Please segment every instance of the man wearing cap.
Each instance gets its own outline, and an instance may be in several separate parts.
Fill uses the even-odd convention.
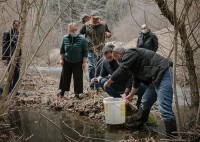
[[[98,11],[92,11],[90,16],[90,20],[81,28],[80,33],[84,35],[88,43],[89,49],[88,58],[89,78],[90,88],[92,89],[96,88],[97,90],[101,87],[100,86],[99,84],[94,85],[91,81],[92,78],[99,76],[100,72],[101,65],[102,51],[103,46],[104,48],[105,43],[105,39],[111,37],[111,35],[106,23],[102,22],[100,15]]]
[[[84,25],[84,24],[90,20],[90,16],[87,14],[83,14],[82,16],[81,14],[80,20],[78,24],[79,28],[78,33],[80,33],[80,31]]]
[[[87,14],[83,14],[80,19],[80,23],[84,24],[90,20],[90,16]]]

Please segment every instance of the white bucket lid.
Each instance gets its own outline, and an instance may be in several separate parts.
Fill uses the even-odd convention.
[[[121,103],[126,101],[121,98],[118,98],[108,97],[103,99],[103,103]]]

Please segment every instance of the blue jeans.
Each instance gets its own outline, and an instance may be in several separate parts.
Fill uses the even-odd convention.
[[[173,111],[172,108],[173,95],[172,82],[172,73],[171,68],[170,68],[166,70],[159,85],[156,86],[152,84],[150,85],[149,86],[145,92],[142,99],[141,106],[143,110],[150,110],[153,104],[158,100],[158,108],[161,114],[162,119],[165,120],[175,120],[175,116]]]
[[[125,81],[115,82],[110,85],[105,91],[104,89],[104,85],[107,80],[108,82],[109,77],[105,77],[100,80],[100,84],[103,90],[109,95],[113,97],[122,97],[119,95],[123,94],[126,88],[126,86],[127,82]],[[136,95],[138,96],[138,99],[136,105],[136,106],[140,107],[139,106],[141,102],[142,97],[146,90],[147,86],[145,86],[145,85],[141,83],[138,89],[138,91]]]
[[[89,77],[89,82],[90,88],[94,89],[95,88],[93,87],[100,88],[100,84],[95,84],[91,82],[91,79],[95,77],[98,77],[100,74],[102,63],[103,58],[99,57],[101,56],[96,56],[93,52],[89,51],[88,54],[88,61]]]

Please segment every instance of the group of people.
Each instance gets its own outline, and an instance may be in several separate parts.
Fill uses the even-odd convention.
[[[68,34],[63,37],[60,50],[61,62],[63,66],[60,82],[59,89],[61,90],[59,94],[60,97],[64,97],[65,92],[69,92],[70,88],[71,77],[73,73],[74,89],[75,97],[80,100],[80,94],[83,93],[83,71],[88,65],[88,75],[89,85],[91,89],[96,89],[96,90],[100,89],[100,85],[97,83],[91,82],[92,78],[99,76],[101,70],[102,62],[102,50],[105,44],[106,38],[110,38],[111,34],[108,28],[106,23],[102,20],[99,11],[92,11],[90,16],[84,14],[81,20],[81,24],[73,22],[68,25]]]
[[[83,92],[83,71],[86,67],[85,63],[88,62],[89,81],[91,89],[99,89],[100,87],[108,94],[113,97],[121,97],[127,100],[125,102],[132,102],[133,96],[137,94],[138,98],[137,104],[138,108],[138,119],[132,124],[125,124],[127,128],[135,130],[142,129],[147,120],[152,106],[157,100],[158,106],[161,116],[165,123],[167,136],[172,137],[177,134],[171,133],[177,130],[176,125],[176,119],[172,109],[173,94],[172,85],[172,62],[156,53],[158,46],[158,37],[153,33],[151,31],[145,23],[141,27],[142,31],[138,37],[137,48],[133,48],[125,49],[120,46],[116,46],[112,44],[105,44],[105,39],[111,37],[111,34],[105,22],[101,18],[99,12],[92,12],[90,16],[86,15],[82,15],[82,24],[80,29],[71,30],[70,26],[78,28],[77,23],[70,23],[68,27],[68,35],[63,38],[61,46],[61,63],[67,64],[67,67],[63,66],[60,86],[61,92],[69,91],[71,76],[72,73],[74,77],[74,90],[76,98],[80,99],[79,94]],[[66,70],[71,70],[69,75]],[[68,37],[67,42],[64,38]],[[76,58],[80,59],[74,62]],[[76,72],[80,68],[79,73]],[[80,74],[79,78],[76,74]],[[79,67],[74,67],[78,64]]]
[[[125,49],[121,46],[116,46],[112,44],[105,44],[105,40],[111,37],[111,33],[106,23],[102,19],[98,11],[92,11],[90,16],[86,14],[82,15],[80,23],[71,22],[68,26],[68,33],[62,38],[60,50],[60,63],[62,66],[59,88],[61,90],[58,96],[62,98],[66,92],[70,91],[71,78],[73,75],[74,93],[76,98],[81,99],[79,94],[83,93],[83,72],[88,67],[89,87],[97,90],[101,88],[108,94],[113,97],[123,97],[128,102],[132,102],[133,96],[137,94],[138,98],[137,104],[138,110],[138,119],[132,124],[125,124],[127,128],[135,130],[142,129],[147,120],[152,106],[157,100],[158,106],[161,116],[165,123],[166,131],[167,136],[172,137],[176,135],[171,132],[176,131],[176,119],[172,109],[173,94],[172,85],[172,62],[156,53],[158,46],[158,37],[153,33],[151,31],[145,23],[141,27],[142,32],[139,35],[136,48],[131,48]],[[7,65],[15,49],[18,36],[19,21],[13,21],[13,28],[5,34],[3,41],[3,54],[2,59],[6,66]],[[16,70],[10,89],[11,90],[15,84],[18,77],[19,67],[17,63]]]

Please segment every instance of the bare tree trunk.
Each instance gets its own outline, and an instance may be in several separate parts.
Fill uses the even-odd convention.
[[[27,7],[28,1],[26,0],[21,0],[21,15],[20,13],[21,21],[21,29],[20,27],[19,37],[16,48],[11,60],[11,65],[9,71],[7,80],[5,85],[3,89],[3,92],[1,96],[0,101],[1,101],[0,104],[1,111],[4,111],[5,107],[5,105],[4,105],[8,92],[9,88],[14,72],[15,68],[20,52],[20,51],[22,47],[24,36],[25,34],[26,20],[28,13]]]
[[[179,31],[180,36],[182,44],[184,48],[184,50],[186,61],[186,66],[188,70],[189,79],[191,94],[191,105],[192,113],[196,116],[199,105],[199,93],[197,79],[196,73],[195,71],[194,56],[192,48],[188,40],[187,29],[186,31],[185,23],[185,19],[189,10],[191,7],[193,0],[187,0],[189,1],[184,1],[184,7],[185,9],[181,16],[180,17],[182,18],[178,19],[176,16],[177,22],[177,27],[179,27],[178,31]],[[164,0],[155,0],[155,1],[157,4],[163,15],[169,20],[172,25],[174,25],[175,21],[174,23],[173,13],[169,8],[166,1]]]

